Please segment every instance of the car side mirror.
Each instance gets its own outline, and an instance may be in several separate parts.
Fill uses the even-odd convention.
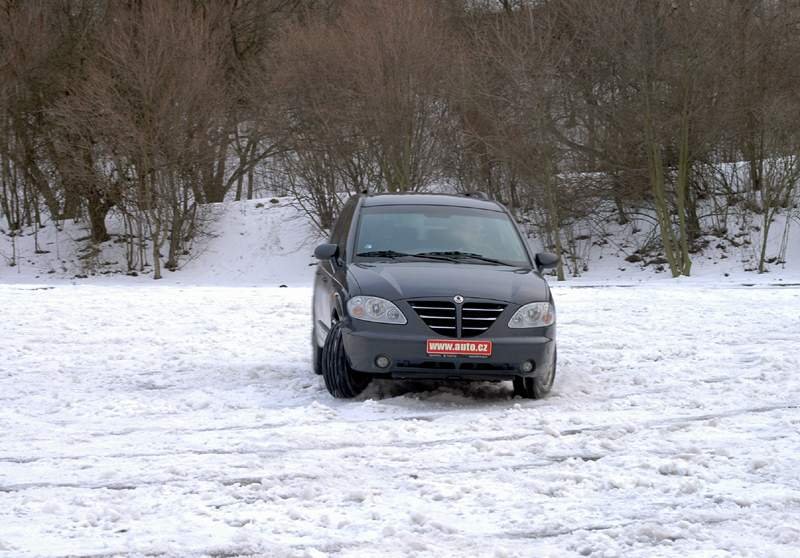
[[[314,252],[315,257],[320,260],[330,260],[338,255],[339,248],[337,244],[326,243],[317,246]]]
[[[541,269],[548,269],[556,267],[560,259],[556,254],[546,252],[536,253],[535,262],[537,266]]]

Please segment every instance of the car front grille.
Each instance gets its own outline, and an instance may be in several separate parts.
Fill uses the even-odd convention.
[[[475,337],[487,331],[507,306],[501,303],[475,302],[468,302],[458,305],[451,301],[435,300],[412,300],[409,304],[425,324],[436,333],[449,337]]]
[[[491,303],[481,303],[467,302],[462,305],[461,314],[461,337],[473,337],[479,335],[487,330],[494,323],[505,308],[505,304]]]
[[[424,300],[426,301],[410,301],[409,303],[418,315],[427,326],[437,333],[451,337],[457,337],[457,317],[456,306],[453,302]]]

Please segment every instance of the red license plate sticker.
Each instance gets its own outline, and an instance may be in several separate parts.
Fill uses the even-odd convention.
[[[492,352],[492,341],[471,341],[455,340],[427,339],[427,351],[428,355],[456,355],[479,356],[491,356]]]

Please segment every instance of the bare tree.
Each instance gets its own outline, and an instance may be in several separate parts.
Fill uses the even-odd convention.
[[[106,17],[106,27],[99,35],[99,51],[77,93],[62,104],[58,112],[65,127],[79,131],[88,123],[95,137],[96,151],[78,154],[91,163],[96,172],[105,174],[106,180],[94,183],[113,186],[114,194],[127,213],[141,219],[150,237],[155,279],[161,276],[161,247],[168,241],[169,250],[166,267],[175,268],[183,239],[191,234],[197,192],[202,190],[203,180],[213,179],[203,172],[218,158],[218,151],[208,149],[208,137],[224,127],[221,90],[223,67],[211,20],[189,2],[166,3],[149,1],[131,5],[110,3]]]
[[[728,215],[747,213],[749,224],[759,221],[759,270],[767,270],[771,222],[796,202],[800,75],[797,2],[656,0],[647,3],[624,0],[375,0],[139,0],[128,2],[105,0],[0,0],[0,212],[10,233],[68,219],[87,220],[92,243],[108,240],[107,215],[120,217],[130,268],[176,268],[192,237],[200,204],[252,197],[262,184],[293,196],[323,230],[331,225],[345,196],[358,191],[483,190],[520,212],[536,226],[547,244],[566,257],[558,276],[582,271],[584,224],[613,216],[623,226],[631,219],[652,221],[653,250],[662,250],[673,275],[688,275],[705,233],[726,234]]]
[[[369,155],[369,173],[357,173],[353,178],[377,177],[380,181],[370,186],[391,191],[419,190],[426,187],[440,176],[441,134],[449,117],[444,95],[450,73],[448,32],[437,6],[429,2],[417,1],[397,2],[382,0],[374,3],[345,2],[334,21],[321,16],[288,31],[283,41],[281,62],[287,96],[292,100],[292,122],[302,137],[344,137],[352,148],[344,151],[340,166],[351,165],[350,154]],[[340,174],[348,177],[353,174],[343,169]]]

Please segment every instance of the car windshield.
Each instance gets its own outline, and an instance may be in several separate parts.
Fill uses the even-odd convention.
[[[363,208],[360,215],[356,239],[355,260],[393,259],[398,260],[417,259],[525,267],[531,266],[526,250],[512,220],[503,212],[463,207],[424,205],[389,205]]]

